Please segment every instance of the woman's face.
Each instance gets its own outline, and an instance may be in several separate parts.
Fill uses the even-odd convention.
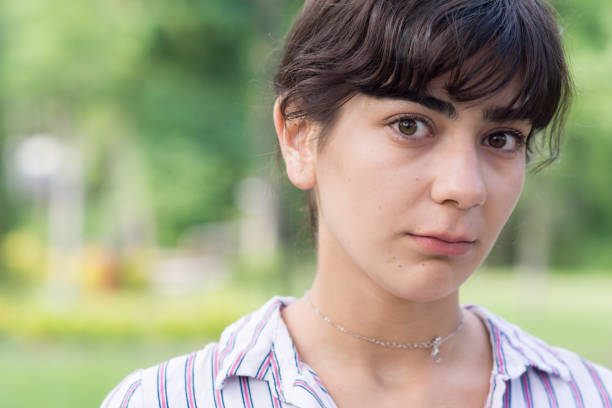
[[[299,174],[312,174],[311,183],[316,193],[319,217],[319,255],[326,266],[367,276],[369,281],[398,297],[416,301],[432,301],[454,293],[484,259],[516,204],[524,183],[525,161],[524,141],[531,128],[529,121],[493,121],[494,108],[506,105],[512,98],[511,88],[487,99],[468,104],[451,103],[439,86],[430,88],[433,103],[422,104],[398,99],[380,99],[358,94],[343,106],[323,146],[313,151],[311,159],[299,170]]]

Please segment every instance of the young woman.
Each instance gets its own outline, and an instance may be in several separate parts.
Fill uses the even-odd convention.
[[[292,29],[276,79],[278,97],[274,106],[274,121],[288,177],[296,187],[309,191],[317,242],[317,275],[311,289],[302,299],[274,298],[260,309],[225,329],[219,342],[207,345],[204,349],[131,374],[109,394],[102,407],[578,407],[612,407],[612,373],[568,351],[550,346],[479,306],[460,307],[458,289],[485,258],[518,200],[524,182],[526,163],[535,146],[545,147],[548,162],[557,156],[559,133],[571,87],[552,9],[541,0],[308,0]]]

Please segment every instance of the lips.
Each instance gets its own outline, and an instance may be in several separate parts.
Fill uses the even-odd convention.
[[[476,240],[466,236],[441,234],[413,234],[409,233],[407,235],[422,251],[436,255],[449,256],[461,256],[466,254],[474,247]]]

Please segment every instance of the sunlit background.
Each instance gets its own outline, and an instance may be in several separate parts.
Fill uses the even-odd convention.
[[[237,317],[256,308],[273,294],[301,295],[313,276],[314,262],[301,194],[288,186],[277,163],[271,117],[271,79],[285,34],[301,2],[290,0],[61,1],[27,0],[0,3],[0,343],[0,407],[95,407],[114,384],[131,371],[201,347]],[[556,0],[578,92],[570,117],[561,161],[540,173],[529,176],[524,196],[485,267],[466,286],[462,301],[481,303],[554,344],[571,348],[599,363],[612,366],[612,84],[609,72],[612,65],[612,3],[598,0]]]

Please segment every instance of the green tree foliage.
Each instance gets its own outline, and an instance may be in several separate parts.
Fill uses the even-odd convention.
[[[1,86],[0,138],[48,131],[63,139],[77,141],[84,150],[87,205],[86,233],[91,240],[112,232],[116,208],[126,204],[109,205],[115,183],[133,191],[139,185],[143,193],[133,194],[155,222],[158,242],[171,247],[185,231],[195,224],[234,217],[233,190],[238,181],[251,172],[262,172],[261,160],[273,161],[271,140],[269,75],[282,46],[282,38],[301,2],[290,0],[226,0],[126,1],[113,0],[71,1],[29,0],[2,2],[0,58]],[[612,174],[612,123],[607,119],[612,108],[608,67],[612,64],[612,3],[595,0],[556,0],[578,92],[570,118],[561,162],[531,178],[526,192],[530,197],[541,195],[550,211],[549,260],[556,266],[584,265],[608,267],[612,262],[612,190],[608,174]],[[28,200],[0,194],[2,228],[16,228],[27,222]],[[497,259],[506,264],[517,262],[516,238],[530,206],[525,199],[504,238]],[[299,227],[300,215],[284,211],[284,242],[295,241],[291,231]],[[297,194],[283,191],[280,198],[291,203]]]
[[[7,46],[3,63],[6,83],[4,99],[11,104],[9,131],[16,133],[50,132],[66,138],[80,138],[87,147],[88,196],[90,200],[88,225],[90,235],[99,232],[105,219],[98,217],[108,189],[108,173],[126,146],[135,146],[142,160],[160,240],[170,246],[185,228],[198,223],[233,217],[232,196],[233,187],[245,174],[251,162],[250,126],[245,123],[245,98],[252,68],[247,57],[256,29],[249,3],[237,1],[121,2],[117,1],[65,2],[59,4],[43,0],[5,3]]]
[[[565,40],[575,78],[577,93],[567,125],[566,138],[560,163],[557,168],[551,169],[555,194],[551,204],[551,211],[555,212],[554,236],[551,254],[553,265],[564,267],[589,265],[609,270],[612,263],[612,184],[609,177],[612,172],[612,124],[608,119],[612,110],[612,101],[609,96],[612,91],[609,68],[612,63],[612,26],[608,23],[612,17],[612,3],[592,0],[582,1],[558,0],[556,4],[562,16]]]
[[[134,122],[136,137],[148,157],[149,168],[148,174],[153,194],[153,201],[162,241],[167,244],[173,244],[178,234],[186,228],[198,223],[232,217],[233,187],[245,174],[250,164],[252,152],[249,126],[245,121],[247,108],[245,101],[251,70],[247,56],[254,30],[248,3],[236,1],[197,2],[177,1],[158,5],[152,14],[139,58],[124,83],[121,104]]]

